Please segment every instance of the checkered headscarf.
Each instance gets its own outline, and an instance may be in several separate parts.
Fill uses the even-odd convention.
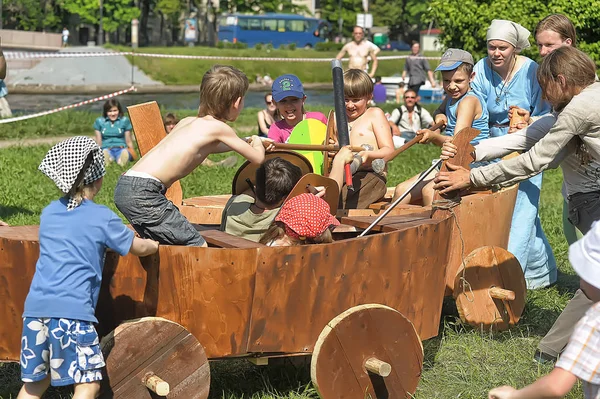
[[[41,171],[52,180],[61,191],[66,194],[74,193],[73,189],[75,184],[79,186],[88,185],[104,176],[105,173],[104,158],[101,150],[93,139],[83,136],[76,136],[63,141],[53,146],[48,152],[37,169]],[[92,154],[91,163],[87,169],[81,182],[76,181],[90,154]],[[67,210],[72,210],[81,204],[81,199],[74,198],[71,194]]]

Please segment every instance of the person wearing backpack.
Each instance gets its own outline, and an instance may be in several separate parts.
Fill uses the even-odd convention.
[[[412,89],[407,89],[404,94],[404,104],[394,110],[389,118],[389,122],[393,137],[395,147],[397,148],[404,144],[405,141],[413,138],[418,130],[431,127],[434,122],[433,118],[429,112],[417,103],[417,93]]]

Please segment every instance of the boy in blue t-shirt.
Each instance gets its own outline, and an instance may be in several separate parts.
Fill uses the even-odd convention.
[[[103,112],[103,116],[97,118],[94,123],[96,141],[102,149],[104,154],[105,164],[115,161],[121,166],[125,166],[130,161],[137,157],[134,148],[131,136],[132,125],[129,119],[123,113],[122,107],[118,100],[114,99],[110,99],[104,103]]]
[[[463,50],[450,48],[443,55],[440,63],[436,70],[442,72],[444,90],[446,94],[446,98],[436,112],[435,123],[444,122],[447,129],[443,135],[439,128],[434,131],[427,129],[418,130],[417,135],[422,137],[419,143],[433,143],[441,148],[446,141],[451,141],[453,135],[467,127],[478,129],[481,133],[471,142],[474,144],[489,137],[489,116],[486,104],[480,96],[471,89],[470,85],[475,75],[473,71],[474,63],[472,55],[468,52]],[[423,206],[431,205],[434,197],[433,180],[436,172],[432,172],[426,177],[400,202],[407,204],[421,202]],[[400,197],[421,175],[417,175],[398,185],[394,193],[394,199]]]
[[[24,308],[21,356],[21,378],[25,382],[17,398],[40,398],[51,383],[54,387],[75,384],[75,398],[95,398],[99,391],[102,377],[101,368],[105,365],[94,324],[98,322],[94,314],[101,283],[105,252],[109,248],[123,256],[129,253],[139,256],[151,255],[158,250],[158,242],[134,237],[134,232],[126,227],[118,216],[108,208],[94,203],[93,199],[100,189],[105,171],[102,151],[91,138],[78,136],[65,140],[52,147],[38,168],[51,179],[65,195],[61,198],[51,203],[42,211],[39,232],[40,255]]]

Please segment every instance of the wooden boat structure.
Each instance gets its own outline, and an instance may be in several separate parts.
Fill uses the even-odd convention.
[[[103,397],[148,398],[164,395],[170,398],[207,398],[210,384],[209,360],[245,357],[260,360],[275,356],[312,355],[311,378],[323,398],[409,398],[415,393],[423,365],[422,341],[438,335],[443,299],[449,291],[455,295],[461,316],[466,322],[503,330],[518,321],[525,303],[525,285],[520,265],[506,249],[517,187],[501,191],[470,193],[452,209],[408,206],[394,210],[367,236],[357,237],[382,208],[340,212],[341,225],[334,232],[334,243],[288,247],[267,247],[217,230],[226,196],[212,196],[183,200],[178,182],[170,188],[169,195],[191,221],[198,224],[210,247],[160,246],[158,254],[142,258],[107,253],[99,302],[96,313],[107,365]],[[0,316],[0,361],[19,361],[23,306],[39,255],[38,226],[0,227]],[[128,108],[142,153],[146,152],[165,135],[155,102]]]

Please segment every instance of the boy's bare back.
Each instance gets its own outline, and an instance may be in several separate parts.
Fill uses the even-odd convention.
[[[167,187],[189,174],[204,161],[209,154],[234,150],[254,163],[261,163],[264,159],[264,148],[261,155],[258,146],[252,146],[237,136],[234,130],[225,123],[210,116],[202,117],[187,117],[180,121],[169,135],[168,135],[139,161],[133,166],[132,170],[149,174],[157,178]]]

